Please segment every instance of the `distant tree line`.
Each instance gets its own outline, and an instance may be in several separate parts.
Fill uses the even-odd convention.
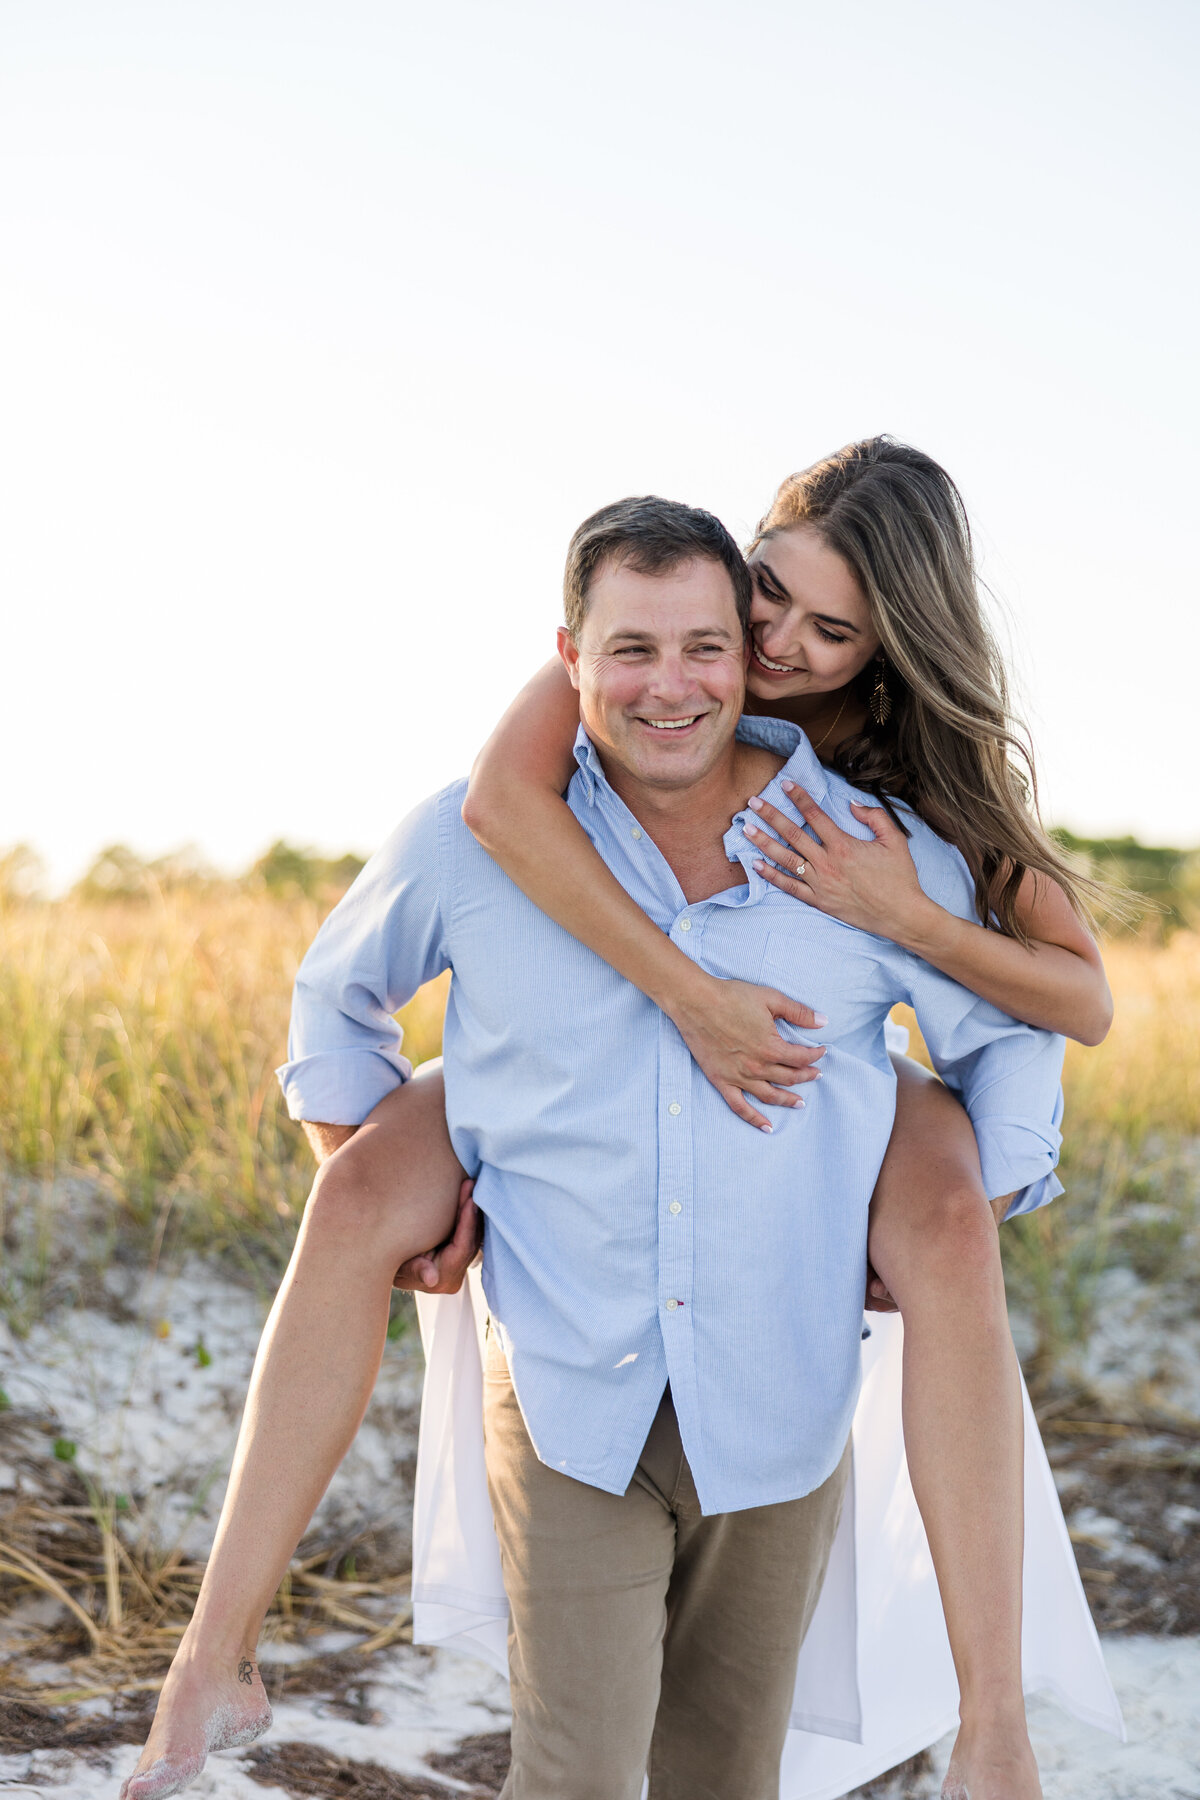
[[[160,857],[146,860],[121,843],[104,847],[69,893],[73,899],[89,902],[115,901],[136,903],[164,893],[181,891],[202,892],[235,889],[331,902],[343,894],[363,867],[365,859],[352,853],[333,858],[279,839],[244,872],[231,877],[218,872],[190,845]],[[44,891],[44,865],[30,846],[18,845],[0,853],[0,901],[36,900]]]
[[[122,843],[105,847],[71,891],[71,898],[86,901],[140,901],[165,892],[240,889],[331,904],[346,891],[365,863],[353,852],[331,858],[281,839],[272,844],[244,873],[230,878],[215,871],[194,847],[186,846],[159,858],[143,859]],[[1140,915],[1128,929],[1163,937],[1180,928],[1200,929],[1200,851],[1148,845],[1131,836],[1107,839],[1086,838],[1061,827],[1052,834],[1081,868],[1143,902]],[[0,853],[0,901],[32,900],[44,893],[44,870],[40,858],[29,846],[20,844]]]
[[[1200,851],[1143,844],[1133,836],[1105,839],[1085,838],[1060,827],[1051,834],[1085,871],[1142,901],[1140,916],[1128,927],[1136,932],[1165,936],[1180,928],[1200,929]]]

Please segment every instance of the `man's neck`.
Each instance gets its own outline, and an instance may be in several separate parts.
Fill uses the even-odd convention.
[[[671,867],[689,903],[694,903],[746,881],[741,864],[729,862],[722,841],[734,814],[775,775],[785,759],[772,752],[735,740],[724,758],[699,781],[686,787],[659,787],[639,781],[623,769],[602,762],[610,785],[654,842]]]

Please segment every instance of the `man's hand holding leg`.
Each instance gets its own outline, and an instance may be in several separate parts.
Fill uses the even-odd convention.
[[[437,1248],[409,1259],[400,1266],[393,1279],[393,1286],[404,1290],[434,1294],[453,1294],[459,1291],[469,1268],[481,1251],[483,1239],[483,1218],[473,1200],[474,1179],[467,1178],[461,1184],[458,1211],[452,1236]]]

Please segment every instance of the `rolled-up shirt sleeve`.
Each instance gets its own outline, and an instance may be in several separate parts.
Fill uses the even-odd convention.
[[[441,795],[418,805],[370,861],[319,930],[298,971],[293,996],[287,1062],[276,1071],[292,1118],[357,1126],[389,1092],[411,1075],[411,1065],[402,1053],[402,1032],[393,1015],[425,983],[450,965],[443,920],[439,851]]]
[[[936,1070],[965,1106],[975,1129],[985,1190],[990,1199],[1013,1193],[1006,1217],[1035,1210],[1064,1191],[1054,1172],[1058,1160],[1063,1103],[1061,1080],[1065,1041],[1061,1036],[1021,1024],[912,955],[908,958],[909,995]]]

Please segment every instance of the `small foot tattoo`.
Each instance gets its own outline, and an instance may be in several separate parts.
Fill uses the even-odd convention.
[[[245,1656],[236,1664],[236,1686],[229,1686],[234,1670],[225,1662],[220,1676],[212,1677],[190,1671],[170,1672],[139,1765],[123,1784],[119,1800],[166,1800],[186,1789],[200,1774],[210,1752],[242,1748],[259,1738],[271,1725],[271,1710],[261,1686],[254,1687],[255,1663]],[[251,1686],[252,1694],[242,1696],[237,1687]]]

